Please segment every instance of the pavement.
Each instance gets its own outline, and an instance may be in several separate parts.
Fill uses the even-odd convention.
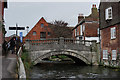
[[[16,55],[14,54],[8,53],[7,57],[4,56],[0,57],[1,60],[2,58],[2,80],[15,80],[16,76],[16,71],[15,73],[16,69],[16,63],[17,65]]]
[[[2,56],[0,56],[0,80],[2,79]]]

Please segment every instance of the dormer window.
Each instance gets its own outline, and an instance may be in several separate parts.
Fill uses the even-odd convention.
[[[44,25],[45,24],[41,23],[41,27],[44,27]]]
[[[108,7],[110,8],[105,9],[105,19],[107,20],[111,20],[112,18],[112,7]]]

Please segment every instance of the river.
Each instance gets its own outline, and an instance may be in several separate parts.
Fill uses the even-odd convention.
[[[85,78],[89,79],[98,78],[102,78],[102,80],[110,80],[110,78],[112,78],[114,79],[112,80],[117,80],[115,79],[114,78],[120,78],[120,70],[116,69],[107,68],[100,66],[81,66],[74,64],[55,64],[49,63],[51,64],[39,64],[33,67],[33,68],[30,75],[32,77],[30,78],[39,79],[41,80],[42,79],[48,80],[47,79],[55,80],[53,79],[66,79],[68,80],[79,79],[77,80],[82,79],[87,79]],[[119,80],[120,80],[120,79],[117,79]]]

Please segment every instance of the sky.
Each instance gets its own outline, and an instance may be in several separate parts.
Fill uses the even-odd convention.
[[[88,0],[89,1],[73,2],[64,0],[63,2],[54,2],[54,0],[50,2],[48,2],[46,1],[48,0],[44,0],[47,2],[41,2],[34,0],[37,2],[27,2],[29,1],[23,2],[16,2],[12,1],[8,2],[8,7],[9,8],[5,9],[5,17],[4,15],[5,20],[5,24],[7,32],[6,36],[11,36],[9,35],[15,34],[15,31],[13,31],[9,30],[9,27],[14,27],[16,24],[17,22],[18,26],[23,27],[29,26],[29,31],[31,30],[40,19],[41,17],[45,17],[43,18],[48,22],[53,22],[55,20],[61,20],[66,22],[70,25],[68,26],[75,27],[73,26],[77,25],[78,21],[78,14],[82,13],[83,14],[85,15],[83,16],[88,16],[91,12],[92,4],[96,4],[98,9],[99,5],[99,1],[98,0],[94,2],[92,0],[91,2]],[[19,32],[23,32],[23,36],[25,36],[27,34],[27,30],[25,29],[26,30],[22,30],[18,32],[19,35]],[[64,2],[65,1],[67,2]]]

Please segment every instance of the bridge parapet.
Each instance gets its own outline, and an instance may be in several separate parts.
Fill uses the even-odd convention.
[[[32,51],[47,50],[52,50],[57,49],[55,50],[69,49],[81,51],[89,51],[91,50],[96,51],[94,50],[96,46],[96,41],[90,41],[84,40],[86,41],[80,40],[76,40],[72,38],[65,38],[61,37],[59,38],[55,38],[43,40],[26,40],[26,49],[28,49]]]

